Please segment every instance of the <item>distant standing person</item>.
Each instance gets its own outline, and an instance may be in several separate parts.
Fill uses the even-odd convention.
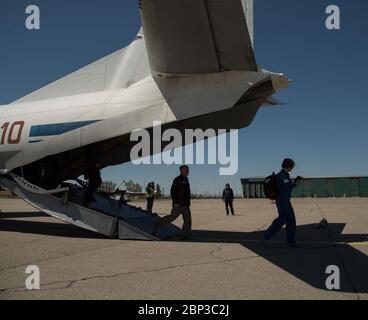
[[[158,229],[172,222],[178,218],[181,214],[184,221],[182,229],[183,233],[182,234],[183,239],[189,238],[191,232],[192,222],[190,206],[191,202],[191,195],[190,186],[188,178],[189,172],[189,167],[185,165],[180,167],[180,175],[174,179],[171,189],[172,206],[172,210],[170,215],[158,219],[156,222],[153,235],[157,233]]]
[[[233,203],[234,199],[234,195],[233,191],[230,186],[230,184],[226,184],[225,188],[223,191],[222,200],[225,202],[226,212],[228,216],[230,214],[229,209],[230,206],[231,214],[234,215]]]
[[[277,187],[276,205],[278,210],[279,217],[275,219],[270,227],[266,230],[261,239],[262,244],[265,246],[267,245],[267,241],[273,236],[286,224],[287,242],[289,247],[294,248],[300,247],[296,242],[295,238],[296,228],[296,222],[294,210],[291,203],[291,199],[292,191],[296,186],[302,179],[302,177],[298,176],[293,183],[291,180],[289,174],[295,166],[295,162],[291,159],[285,159],[282,164],[282,170],[276,175]]]
[[[146,196],[147,204],[146,209],[147,211],[152,213],[153,206],[154,202],[155,188],[155,183],[153,182],[151,182],[147,185],[146,190]]]

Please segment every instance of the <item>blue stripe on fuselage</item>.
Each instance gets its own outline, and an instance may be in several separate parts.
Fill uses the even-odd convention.
[[[31,127],[29,137],[38,137],[49,136],[60,135],[67,132],[83,127],[96,122],[101,121],[99,120],[92,120],[88,121],[70,122],[65,123],[51,124],[39,125],[35,125]]]

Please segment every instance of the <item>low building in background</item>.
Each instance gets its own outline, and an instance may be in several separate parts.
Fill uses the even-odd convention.
[[[297,198],[301,198],[310,197],[315,198],[342,197],[368,197],[368,177],[312,177],[310,178],[306,178],[294,189],[292,197]],[[255,178],[251,178],[241,179],[243,194],[244,198],[265,198],[263,187],[264,178],[257,177]]]

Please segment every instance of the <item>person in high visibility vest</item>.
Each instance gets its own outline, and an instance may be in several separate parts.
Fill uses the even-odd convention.
[[[146,190],[146,195],[147,205],[146,209],[147,211],[152,213],[153,206],[154,202],[155,188],[155,183],[153,182],[151,182],[147,185]]]

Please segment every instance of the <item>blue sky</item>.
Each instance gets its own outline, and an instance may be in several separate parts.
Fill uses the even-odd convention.
[[[194,192],[209,193],[219,192],[225,182],[230,182],[236,191],[240,193],[240,177],[263,176],[279,168],[281,160],[285,157],[293,157],[297,163],[296,173],[305,176],[327,176],[368,175],[368,150],[367,146],[368,130],[367,86],[368,56],[368,2],[364,0],[276,0],[255,0],[255,49],[258,63],[266,69],[287,74],[293,81],[291,87],[277,96],[288,104],[282,107],[261,109],[252,125],[240,131],[239,140],[239,173],[232,177],[219,177],[218,166],[193,166],[191,172],[191,184]],[[2,0],[0,4],[0,104],[6,104],[129,44],[134,38],[140,26],[138,7],[136,0],[68,0],[18,1]],[[116,181],[131,179],[143,184],[152,180],[160,182],[167,191],[172,179],[177,173],[177,166],[136,166],[127,164],[106,169],[102,172],[104,178]],[[41,12],[41,31],[28,31],[25,27],[25,7],[30,4],[39,5]],[[341,31],[328,31],[325,27],[325,8],[331,4],[339,5],[341,12]]]

